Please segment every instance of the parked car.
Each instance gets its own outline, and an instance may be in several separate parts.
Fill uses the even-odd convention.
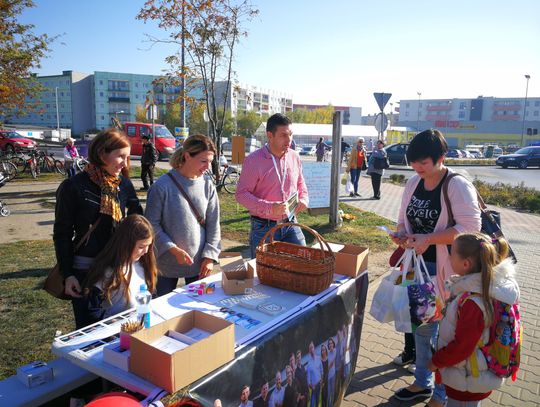
[[[131,143],[131,155],[140,156],[142,153],[142,139],[143,137],[152,135],[152,124],[137,122],[126,122],[124,125],[124,129]],[[156,135],[155,146],[159,154],[159,159],[163,159],[172,155],[176,147],[176,139],[164,125],[159,124],[155,124],[154,127]]]
[[[495,158],[499,157],[499,156],[503,155],[503,151],[502,148],[496,147],[493,149],[493,153],[492,157]]]
[[[449,158],[463,158],[463,155],[460,150],[455,149],[451,149],[446,153],[446,157]]]
[[[480,150],[465,150],[467,151],[471,154],[473,158],[485,158]]]
[[[514,153],[499,156],[496,161],[497,165],[503,168],[516,167],[524,169],[531,166],[536,166],[540,167],[540,146],[532,146],[528,147],[525,147],[518,150]]]
[[[465,158],[470,158],[468,159],[476,158],[473,155],[473,154],[466,150],[458,150],[462,153],[462,157]]]
[[[0,130],[0,150],[1,150],[7,153],[11,153],[17,151],[25,151],[34,150],[36,147],[36,143],[33,139],[26,138],[14,131],[10,130]]]
[[[398,144],[393,144],[385,147],[385,151],[386,151],[389,162],[392,165],[407,165],[406,153],[409,147],[409,143],[396,143]]]
[[[316,151],[316,147],[312,145],[304,145],[299,153],[301,155],[307,155],[314,156]]]

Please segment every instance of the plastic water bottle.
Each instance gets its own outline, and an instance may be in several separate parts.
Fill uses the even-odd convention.
[[[143,320],[144,328],[150,328],[150,307],[151,293],[149,292],[145,283],[140,285],[140,289],[136,296],[137,308],[137,317],[139,321]]]

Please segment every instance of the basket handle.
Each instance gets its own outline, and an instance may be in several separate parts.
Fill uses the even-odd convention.
[[[268,231],[266,233],[257,246],[260,247],[266,242],[267,238],[270,238],[270,243],[274,243],[274,236],[276,231],[283,227],[296,226],[308,231],[311,234],[319,241],[321,251],[324,257],[324,246],[326,246],[328,252],[335,258],[335,255],[326,241],[318,232],[307,226],[298,223],[290,222],[286,222],[288,223],[277,224]]]

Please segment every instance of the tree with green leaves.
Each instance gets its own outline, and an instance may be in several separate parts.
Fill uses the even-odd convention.
[[[293,123],[300,123],[323,124],[331,124],[333,119],[333,114],[335,110],[331,104],[327,106],[311,110],[309,109],[296,109],[291,112],[287,112],[287,116],[290,118]]]
[[[255,133],[261,123],[266,122],[268,118],[268,114],[259,115],[259,114],[253,111],[247,111],[243,112],[237,112],[236,122],[237,134],[247,137],[252,137]]]
[[[216,95],[216,82],[225,81],[230,85],[233,74],[233,64],[234,56],[239,40],[248,34],[242,26],[258,14],[258,10],[254,9],[249,0],[147,0],[136,18],[145,21],[151,20],[157,22],[160,28],[167,32],[167,38],[148,37],[154,43],[172,43],[178,45],[178,52],[165,58],[171,69],[168,75],[178,78],[193,78],[202,85],[207,114],[209,122],[208,127],[209,133],[219,152],[221,149],[221,138],[223,134],[228,103],[230,99],[230,86],[226,86],[225,95]],[[187,62],[182,63],[182,49],[188,54]],[[183,91],[180,98],[185,99],[187,92]],[[218,106],[218,100],[223,100],[223,105]],[[215,173],[218,166],[214,166]]]
[[[0,117],[7,118],[24,114],[29,110],[35,109],[38,104],[37,97],[43,89],[31,72],[40,67],[40,62],[50,51],[49,47],[56,37],[51,37],[46,34],[37,35],[33,31],[35,26],[31,24],[23,24],[18,21],[20,14],[27,8],[35,7],[33,0],[0,0]],[[29,97],[35,101],[27,102]]]

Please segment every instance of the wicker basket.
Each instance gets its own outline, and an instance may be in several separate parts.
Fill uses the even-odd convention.
[[[288,290],[311,295],[319,293],[328,288],[332,281],[335,268],[335,256],[328,244],[316,231],[304,225],[293,223],[285,223],[276,225],[266,233],[256,249],[256,268],[259,279],[264,284]],[[319,241],[320,245],[318,249],[274,240],[274,234],[281,228],[291,227],[297,226],[308,231]],[[325,245],[327,250],[323,250]],[[266,242],[269,237],[270,241]]]

